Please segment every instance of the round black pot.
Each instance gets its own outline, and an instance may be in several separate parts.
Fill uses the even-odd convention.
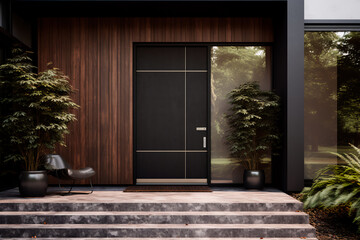
[[[26,197],[42,197],[46,195],[48,183],[47,172],[45,171],[24,171],[20,173],[19,180],[19,189],[21,196]]]
[[[265,184],[265,174],[263,170],[244,170],[243,181],[244,187],[248,189],[263,189]]]

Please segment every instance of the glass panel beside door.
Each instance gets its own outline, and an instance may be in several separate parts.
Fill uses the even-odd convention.
[[[268,46],[213,46],[211,49],[211,183],[218,184],[226,183],[230,184],[235,183],[242,183],[242,178],[243,168],[237,160],[230,157],[228,146],[226,142],[226,138],[228,127],[225,116],[230,106],[228,102],[228,95],[233,89],[246,82],[253,81],[259,82],[261,90],[271,90],[272,86],[271,75],[271,48]],[[271,183],[271,159],[270,155],[262,160],[262,167],[265,171],[266,179],[266,183]]]

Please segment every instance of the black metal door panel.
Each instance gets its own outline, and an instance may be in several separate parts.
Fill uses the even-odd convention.
[[[137,96],[136,94],[137,104],[137,147],[138,150],[175,150],[184,149],[185,125],[185,104],[184,100],[185,94],[184,77],[185,73],[144,73],[142,72],[137,74]]]
[[[201,72],[199,73],[187,73],[186,80],[186,146],[187,150],[207,150],[207,142],[207,123],[208,119],[207,114],[207,83],[208,81],[206,72]]]
[[[164,179],[164,183],[173,179],[178,183],[192,183],[192,179],[201,179],[203,184],[207,184],[208,160],[207,150],[208,110],[208,60],[207,47],[178,47],[140,46],[136,48],[135,99],[135,123],[136,173],[137,183],[153,183],[157,180]]]
[[[208,52],[207,54],[208,48],[206,47],[186,47],[186,69],[191,71],[192,70],[207,70],[208,68]]]
[[[168,178],[166,179],[175,178],[184,178],[185,175],[184,170],[185,165],[184,158],[185,153],[175,153],[161,152],[163,153],[151,152],[152,153],[146,152],[147,153],[137,152],[137,168],[138,166],[137,178],[144,178],[149,179],[154,178],[158,179],[159,178]]]
[[[207,168],[203,166],[207,165],[208,158],[207,160],[207,153],[205,152],[187,152],[186,155],[186,174],[187,178],[193,179],[200,178],[207,178]]]
[[[184,47],[137,47],[136,52],[137,52],[136,65],[136,70],[177,70],[185,68],[185,54]]]

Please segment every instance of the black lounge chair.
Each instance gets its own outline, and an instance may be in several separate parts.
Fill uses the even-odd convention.
[[[78,170],[74,169],[72,169],[68,163],[59,155],[53,154],[48,154],[50,155],[45,155],[44,158],[45,166],[47,170],[49,175],[53,176],[59,180],[59,188],[61,188],[60,180],[72,180],[72,183],[70,189],[66,194],[70,194],[71,191],[73,187],[75,181],[78,180],[88,179],[89,177],[90,182],[91,192],[87,194],[91,194],[93,191],[93,187],[91,179],[91,177],[95,175],[95,171],[90,167],[86,167]]]

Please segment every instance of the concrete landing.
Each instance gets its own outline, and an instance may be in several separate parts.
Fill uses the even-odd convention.
[[[213,192],[122,192],[126,188],[104,187],[96,187],[94,192],[91,194],[77,194],[66,196],[59,195],[58,187],[51,187],[48,191],[48,195],[43,198],[24,198],[20,197],[18,189],[13,189],[1,192],[0,193],[0,203],[134,203],[132,202],[141,203],[299,203],[299,201],[280,191],[272,188],[267,188],[262,191],[254,190],[246,190],[242,188],[230,188],[226,187],[222,188],[218,187],[212,188]],[[74,188],[74,192],[79,191],[83,193],[89,188],[83,187]]]

